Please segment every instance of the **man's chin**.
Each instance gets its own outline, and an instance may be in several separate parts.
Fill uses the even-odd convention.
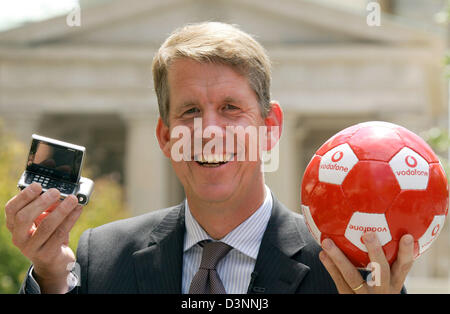
[[[234,194],[236,189],[234,189],[228,186],[224,186],[220,184],[216,185],[209,184],[203,187],[199,187],[196,193],[198,198],[205,202],[212,203],[217,203],[224,202],[230,199]]]

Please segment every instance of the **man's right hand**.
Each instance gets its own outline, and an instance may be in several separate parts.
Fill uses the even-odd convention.
[[[66,293],[68,289],[67,279],[69,274],[68,265],[75,261],[75,255],[68,245],[70,231],[81,214],[82,206],[78,205],[77,198],[71,195],[60,201],[60,192],[56,189],[50,189],[41,195],[42,189],[41,184],[33,183],[7,202],[5,207],[6,225],[12,235],[12,242],[33,264],[33,275],[40,287],[42,293]]]

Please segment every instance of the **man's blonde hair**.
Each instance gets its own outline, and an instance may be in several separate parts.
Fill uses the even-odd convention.
[[[165,124],[169,125],[168,117],[170,100],[169,96],[168,71],[171,64],[176,60],[182,58],[188,58],[203,63],[209,62],[222,64],[230,66],[247,78],[250,86],[256,94],[260,105],[262,117],[265,117],[270,110],[270,98],[271,64],[264,48],[250,35],[240,30],[237,26],[218,22],[205,22],[203,23],[189,24],[174,31],[161,46],[153,60],[152,68],[155,92],[157,97],[160,115]]]

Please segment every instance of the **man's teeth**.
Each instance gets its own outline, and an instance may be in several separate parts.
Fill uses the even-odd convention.
[[[233,158],[234,154],[227,154],[223,155],[219,154],[212,154],[210,155],[199,155],[197,159],[198,162],[203,163],[212,163],[227,162],[231,160]]]

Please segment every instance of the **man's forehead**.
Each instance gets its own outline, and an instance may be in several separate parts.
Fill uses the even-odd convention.
[[[237,102],[242,101],[242,98],[249,97],[249,93],[253,94],[249,84],[247,78],[241,75],[230,66],[226,66],[221,64],[203,64],[193,61],[191,62],[174,64],[169,71],[169,90],[171,98],[184,98],[179,105],[183,105],[188,102],[193,102],[200,101],[199,98],[212,98],[209,100],[220,101]]]
[[[168,69],[168,77],[170,82],[182,82],[187,80],[192,81],[197,80],[201,81],[202,80],[206,83],[210,84],[219,83],[233,82],[237,79],[246,79],[237,69],[230,65],[220,63],[208,62],[199,62],[194,60],[183,58],[172,63]]]

